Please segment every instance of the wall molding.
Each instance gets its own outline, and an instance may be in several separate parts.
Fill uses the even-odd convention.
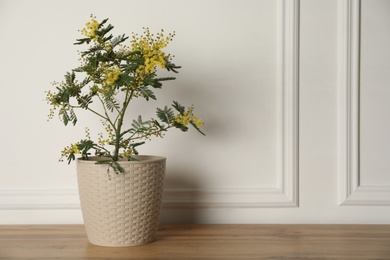
[[[278,182],[276,187],[261,187],[248,189],[244,188],[233,189],[229,188],[215,189],[169,189],[164,191],[163,208],[185,208],[189,207],[220,208],[298,207],[298,80],[299,21],[299,0],[278,0],[278,6],[279,12],[278,16],[279,38],[278,53],[282,54],[279,58],[279,68],[283,93],[282,98],[282,132],[281,137],[283,145],[280,162],[282,169],[277,178]],[[22,210],[43,209],[79,209],[78,190],[10,190],[8,191],[0,191],[0,210],[13,210],[18,209]]]
[[[298,130],[299,120],[298,116],[299,102],[299,18],[299,0],[283,0],[281,4],[283,11],[283,20],[282,41],[283,47],[282,54],[282,66],[281,70],[283,74],[282,80],[283,98],[283,159],[282,163],[283,167],[281,179],[279,186],[280,191],[285,195],[285,206],[299,207],[298,197],[299,190],[298,181],[298,162],[299,149]]]
[[[372,205],[376,206],[381,205],[390,205],[390,186],[362,186],[360,182],[360,149],[359,144],[360,140],[359,128],[360,124],[359,119],[360,100],[359,96],[360,88],[360,7],[361,5],[360,0],[341,0],[339,3],[339,102],[339,196],[339,205]]]
[[[78,190],[72,189],[53,190],[51,189],[42,189],[38,190],[4,190],[0,191],[0,210],[65,210],[80,209],[80,206],[78,194]]]
[[[258,188],[248,189],[244,188],[232,189],[168,189],[164,190],[163,203],[162,207],[171,209],[176,208],[184,209],[189,208],[250,208],[267,207],[271,208],[278,207],[293,207],[295,206],[281,189],[275,188]],[[0,191],[0,210],[80,210],[80,204],[77,189],[70,189],[58,190],[46,189],[44,190],[6,190]]]

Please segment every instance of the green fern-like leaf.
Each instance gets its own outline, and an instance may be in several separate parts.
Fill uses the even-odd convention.
[[[201,134],[205,136],[206,136],[206,134],[200,130],[200,129],[195,123],[191,122],[189,123]]]
[[[180,114],[184,114],[185,110],[185,107],[181,105],[176,101],[173,101],[172,107],[173,106]]]
[[[70,86],[74,84],[75,78],[76,77],[74,72],[67,72],[65,75],[65,80],[66,84]]]
[[[181,67],[182,66],[178,66],[170,62],[167,62],[166,65],[167,70],[169,71],[173,71],[174,73],[178,73],[177,69],[180,69]]]
[[[91,39],[89,38],[83,38],[81,39],[76,39],[76,43],[75,41],[74,45],[81,45],[85,43],[89,44],[91,41]]]
[[[96,164],[104,164],[108,165],[107,172],[108,176],[110,171],[109,169],[112,168],[116,174],[120,174],[120,173],[124,172],[124,170],[121,166],[117,161],[109,160],[100,160],[102,161],[97,161]]]
[[[149,129],[149,125],[151,122],[150,120],[146,121],[143,121],[141,116],[138,116],[138,118],[133,120],[132,125],[131,123],[132,128],[132,132],[135,133],[141,133],[148,130]]]
[[[174,121],[172,123],[174,127],[178,128],[179,129],[184,132],[188,131],[189,128],[188,127]]]
[[[95,146],[94,142],[92,140],[84,139],[86,140],[81,140],[79,144],[78,143],[78,148],[82,155],[83,160],[88,158],[88,155],[90,155],[89,150],[94,148]]]
[[[70,115],[70,120],[71,120],[73,125],[76,125],[77,121],[77,117],[73,109],[70,109],[69,113]]]
[[[77,98],[77,101],[81,108],[86,109],[88,108],[89,104],[93,103],[92,102],[92,96],[87,94],[88,95],[84,95]]]
[[[123,35],[115,37],[111,40],[111,47],[114,48],[121,43],[127,40],[129,38],[124,35],[126,34],[123,34]]]
[[[174,80],[177,78],[173,77],[164,77],[162,78],[156,78],[157,81],[165,81]]]
[[[65,126],[67,126],[70,120],[70,118],[66,110],[62,111],[62,120]]]
[[[119,103],[114,99],[112,94],[106,94],[108,95],[104,96],[104,101],[105,105],[109,111],[113,112],[114,109],[119,109]]]
[[[143,124],[142,117],[139,115],[137,119],[134,119],[131,125],[133,129],[137,131],[139,129],[143,127]]]
[[[125,72],[121,74],[120,75],[117,81],[116,82],[117,85],[122,86],[130,86],[134,84],[134,78],[135,77],[131,76],[131,72]]]
[[[145,144],[145,142],[138,142],[136,143],[131,143],[129,146],[129,147],[133,152],[136,156],[137,155],[139,154],[136,148],[137,147],[141,145]]]
[[[156,113],[158,118],[163,122],[167,124],[170,124],[174,115],[174,113],[170,107],[169,109],[166,105],[164,108],[165,109],[158,108]]]
[[[77,159],[76,158],[74,153],[70,153],[67,159],[69,165],[73,160]]]
[[[77,122],[77,117],[73,109],[71,108],[66,108],[61,111],[62,116],[62,120],[65,126],[68,125],[69,121],[70,123],[71,121],[74,126]]]
[[[154,95],[153,91],[152,91],[148,88],[145,86],[141,86],[139,87],[138,87],[137,91],[139,91],[139,92],[148,102],[149,98],[156,100],[156,96]]]

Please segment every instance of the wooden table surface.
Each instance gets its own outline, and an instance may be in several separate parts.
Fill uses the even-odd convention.
[[[112,260],[119,259],[390,259],[390,225],[184,225],[178,224],[176,225],[160,225],[156,241],[147,245],[132,247],[102,247],[91,245],[87,240],[83,225],[6,225],[0,226],[0,260],[24,259],[44,260],[49,259],[108,259]]]

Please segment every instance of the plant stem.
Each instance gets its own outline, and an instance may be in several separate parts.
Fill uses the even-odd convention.
[[[126,110],[132,98],[134,91],[135,90],[131,90],[130,94],[128,89],[126,92],[125,102],[124,100],[123,105],[121,112],[120,110],[117,126],[115,133],[116,137],[115,144],[115,148],[114,153],[113,160],[116,161],[119,159],[119,155],[120,141],[121,128],[123,124],[123,120],[125,115]]]
[[[107,120],[107,118],[99,113],[93,110],[94,109],[87,108],[87,110],[93,113],[102,118]],[[76,106],[70,105],[71,108],[83,108],[80,106]]]

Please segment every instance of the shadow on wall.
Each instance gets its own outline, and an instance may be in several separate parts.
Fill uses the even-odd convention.
[[[176,169],[171,171],[166,175],[162,207],[160,218],[160,223],[172,224],[173,223],[201,223],[202,219],[199,208],[202,203],[202,196],[199,183],[198,183],[193,179],[185,178],[185,176],[189,176],[182,170]]]

